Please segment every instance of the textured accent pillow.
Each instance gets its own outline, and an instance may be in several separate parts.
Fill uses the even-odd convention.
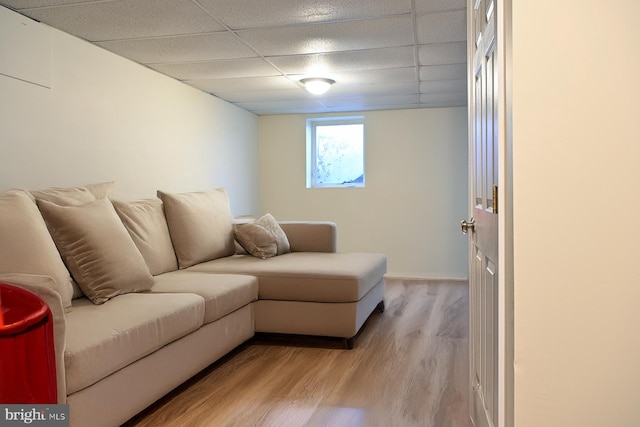
[[[54,289],[61,297],[64,308],[70,307],[73,291],[70,274],[64,264],[40,213],[28,194],[23,191],[0,193],[0,273],[23,273],[48,276],[52,278],[55,283]]]
[[[143,258],[108,199],[99,199],[81,206],[61,206],[39,199],[38,205],[56,245],[70,272],[86,296],[95,304],[100,304],[117,295],[132,292],[148,290],[153,284],[153,279]]]
[[[150,272],[153,276],[178,269],[177,259],[172,244],[161,199],[158,198],[125,202],[123,201],[112,200],[115,209],[138,249],[145,260]]]
[[[266,214],[254,222],[234,225],[234,230],[235,238],[248,253],[256,257],[264,259],[290,252],[290,245],[286,235],[275,219],[271,214]]]
[[[227,193],[225,189],[221,188],[205,192],[167,193],[158,190],[158,196],[163,202],[168,226],[180,269],[186,268],[201,262],[232,255],[235,251],[232,223],[232,217]]]

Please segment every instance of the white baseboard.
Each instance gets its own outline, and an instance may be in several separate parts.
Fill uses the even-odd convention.
[[[443,275],[428,273],[409,273],[391,272],[387,272],[384,277],[389,279],[410,280],[424,280],[445,281],[468,282],[468,277],[464,276],[453,276]]]

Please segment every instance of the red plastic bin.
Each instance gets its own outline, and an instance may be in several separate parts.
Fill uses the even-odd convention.
[[[36,295],[22,288],[0,281],[0,404],[57,404],[56,370],[53,331],[53,317],[47,304]]]

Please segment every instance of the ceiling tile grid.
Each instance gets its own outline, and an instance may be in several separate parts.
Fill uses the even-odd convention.
[[[262,0],[38,0],[0,0],[0,4],[129,59],[258,114],[318,113],[407,108],[466,106],[466,0]],[[337,81],[327,93],[318,97],[307,93],[299,82],[303,77],[328,77]]]

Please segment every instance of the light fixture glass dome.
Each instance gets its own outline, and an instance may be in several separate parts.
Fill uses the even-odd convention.
[[[335,82],[334,80],[326,78],[306,78],[300,80],[306,90],[310,93],[315,95],[319,95],[324,93],[328,91],[329,89]]]

